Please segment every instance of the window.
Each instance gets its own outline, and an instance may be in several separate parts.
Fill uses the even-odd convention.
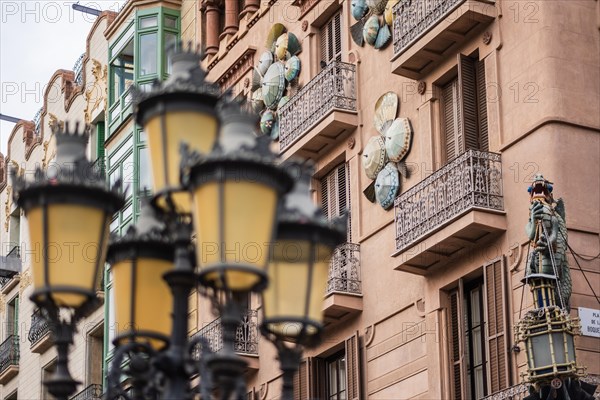
[[[101,324],[88,333],[87,338],[87,386],[94,384],[102,384],[103,374],[103,354],[104,328],[103,324]]]
[[[359,336],[357,332],[341,344],[342,351],[336,352],[333,356],[319,357],[310,357],[303,360],[300,365],[299,370],[294,379],[294,400],[315,399],[342,400],[357,400],[362,398],[359,346]]]
[[[49,363],[42,368],[42,382],[44,382],[52,377],[56,370],[57,360],[55,359]],[[41,384],[41,391],[42,391],[41,395],[41,399],[55,399],[55,397],[50,394],[46,385]]]
[[[458,69],[458,75],[442,87],[442,127],[446,162],[450,161],[468,149],[489,151],[487,117],[485,73],[484,62],[459,54]]]
[[[348,214],[348,241],[351,241],[350,228],[350,208],[349,185],[349,169],[347,163],[342,163],[336,167],[324,177],[321,180],[321,205],[324,215],[330,219],[343,215],[346,211]]]
[[[344,351],[343,353],[339,354],[326,361],[327,389],[326,388],[327,399],[334,400],[346,400],[346,356]]]
[[[341,41],[341,12],[338,12],[322,27],[320,32],[321,46],[321,60],[325,65],[330,63],[332,61],[341,61],[342,48]]]
[[[460,280],[457,288],[449,294],[450,344],[453,389],[454,393],[452,397],[458,399],[480,399],[491,393],[496,392],[508,386],[507,345],[505,333],[506,329],[505,323],[506,319],[504,264],[502,260],[497,260],[482,267],[483,276],[469,281]],[[484,320],[487,314],[488,320]]]
[[[19,297],[17,296],[11,300],[8,304],[6,313],[7,317],[6,324],[6,338],[13,336],[18,339],[19,331]]]
[[[131,38],[120,52],[115,55],[110,64],[111,70],[111,81],[110,104],[113,105],[134,82],[134,45],[133,38]]]
[[[9,227],[9,242],[4,254],[10,254],[14,256],[18,256],[19,250],[17,247],[20,246],[20,242],[21,218],[20,220],[21,209],[17,206],[14,211],[10,214]]]

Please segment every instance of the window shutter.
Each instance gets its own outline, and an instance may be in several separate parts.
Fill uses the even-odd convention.
[[[461,320],[461,298],[459,290],[457,290],[450,293],[450,313],[451,349],[452,377],[452,384],[454,392],[453,397],[458,400],[462,400],[461,388],[464,386],[461,384],[462,368],[462,331],[460,322]]]
[[[443,117],[444,121],[443,126],[444,132],[446,159],[446,163],[454,159],[458,155],[456,137],[458,134],[459,128],[458,101],[457,97],[458,87],[458,80],[456,79],[447,84],[442,90],[443,112]]]
[[[360,400],[362,397],[361,375],[360,366],[359,332],[358,331],[353,335],[345,340],[346,366],[347,398],[349,400]]]
[[[322,210],[324,215],[328,217],[330,212],[329,209],[329,198],[328,181],[327,177],[326,177],[321,180],[321,204]]]
[[[314,357],[309,359],[309,366],[312,372],[311,378],[310,393],[310,399],[327,399],[327,392],[326,394],[327,387],[327,383],[326,364],[324,360],[318,357]]]
[[[461,128],[462,137],[458,137],[459,141],[460,154],[468,149],[479,149],[478,126],[477,89],[476,80],[475,63],[473,59],[459,53],[458,73],[459,77],[459,86],[460,90],[459,94],[462,118],[461,117],[462,130]]]
[[[309,358],[306,358],[301,361],[298,371],[295,375],[294,380],[294,400],[304,400],[309,399],[310,372],[309,365]]]
[[[341,61],[341,13],[336,13],[321,29],[320,35],[321,43],[321,60],[327,63],[327,64],[333,60]]]
[[[477,104],[478,114],[479,144],[479,150],[484,151],[489,151],[488,127],[487,104],[487,98],[485,74],[485,64],[484,59],[476,63]]]
[[[508,349],[506,335],[507,330],[506,311],[506,287],[505,266],[503,260],[500,259],[484,266],[484,282],[486,294],[485,299],[485,306],[487,321],[487,333],[486,331],[488,357],[487,357],[489,365],[488,372],[489,392],[494,393],[508,386]]]

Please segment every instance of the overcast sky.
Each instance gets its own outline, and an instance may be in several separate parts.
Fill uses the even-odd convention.
[[[57,69],[72,69],[75,62],[85,50],[85,41],[96,16],[75,11],[71,7],[74,1],[44,1],[22,0],[16,1],[0,0],[0,113],[22,119],[31,120],[42,105],[43,88]],[[118,11],[126,0],[98,0],[94,1],[80,1],[79,4],[98,9]],[[14,124],[0,120],[0,151],[6,155],[6,145]]]

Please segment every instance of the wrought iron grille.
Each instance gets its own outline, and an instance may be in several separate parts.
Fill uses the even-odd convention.
[[[280,132],[280,151],[284,151],[306,133],[311,128],[330,112],[334,110],[342,110],[356,112],[356,104],[355,65],[338,61],[333,61],[301,89],[278,111]]]
[[[337,292],[357,294],[361,294],[360,263],[360,245],[352,243],[345,243],[336,248],[330,262],[329,270],[329,274],[326,294]]]
[[[238,353],[258,355],[258,315],[257,310],[246,310],[243,317],[241,325],[237,327],[234,345],[234,351]],[[193,337],[202,336],[207,340],[211,351],[216,352],[223,348],[223,332],[220,318],[217,318],[197,332]],[[201,348],[199,344],[193,351],[193,357],[197,360],[200,354]]]
[[[69,399],[72,400],[102,400],[102,385],[98,384],[91,384],[74,396]]]
[[[0,277],[0,288],[3,288],[6,284],[12,280],[12,277]]]
[[[84,65],[83,61],[86,54],[84,51],[79,57],[74,64],[73,68],[74,74],[74,78],[76,85],[81,86],[83,83],[83,71]]]
[[[50,323],[39,308],[34,311],[31,317],[31,326],[28,335],[28,339],[31,346],[35,345],[38,341],[44,337],[50,330]]]
[[[43,107],[36,112],[36,113],[33,119],[34,124],[35,126],[35,130],[36,134],[40,135],[41,121],[41,116],[43,111]]]
[[[394,56],[401,54],[417,40],[440,22],[444,18],[467,0],[400,0],[393,10],[393,38]],[[493,6],[482,2],[482,7]]]
[[[9,367],[13,365],[18,367],[19,361],[19,339],[18,335],[10,335],[0,346],[0,374],[6,370]]]
[[[469,150],[458,157],[395,199],[396,250],[401,251],[450,222],[451,220],[472,209],[485,209],[499,211],[503,211],[502,178],[501,154]]]

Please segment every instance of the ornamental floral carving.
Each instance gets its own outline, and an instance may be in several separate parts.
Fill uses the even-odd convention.
[[[20,274],[19,288],[19,292],[21,296],[25,290],[33,281],[33,279],[32,274],[30,269],[29,269]]]
[[[91,115],[95,110],[99,108],[103,101],[106,109],[107,89],[106,81],[107,79],[107,66],[102,67],[102,64],[98,61],[92,58],[92,75],[94,80],[89,87],[84,93],[84,97],[86,101],[86,106],[84,110],[84,115],[85,123],[89,124],[91,121]]]

